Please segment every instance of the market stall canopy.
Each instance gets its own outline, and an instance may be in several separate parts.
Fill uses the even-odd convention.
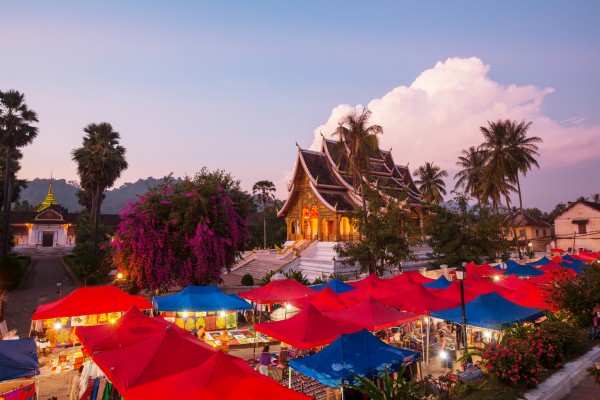
[[[444,289],[450,286],[451,282],[443,275],[439,277],[439,278],[432,282],[429,282],[422,284],[424,287],[436,289]]]
[[[35,340],[31,337],[26,339],[10,340],[0,340],[0,381],[4,381],[19,378],[23,378],[36,376],[40,374]]]
[[[345,310],[326,313],[330,317],[345,322],[359,325],[364,328],[370,331],[375,331],[404,324],[413,321],[419,320],[420,316],[410,313],[395,310],[384,305],[375,298],[371,296],[361,302]]]
[[[465,267],[467,272],[467,276],[471,274],[477,274],[481,276],[486,277],[501,276],[503,272],[493,268],[488,263],[484,263],[480,266],[478,266],[472,262]]]
[[[353,305],[357,302],[347,298],[338,294],[328,287],[324,287],[326,288],[312,296],[294,300],[289,303],[298,308],[304,308],[309,304],[311,304],[322,312],[328,312],[344,310]]]
[[[445,309],[454,307],[460,304],[460,300],[456,301],[451,299],[443,299],[437,296],[429,290],[420,285],[416,285],[411,289],[403,293],[381,299],[380,300],[383,304],[396,309],[420,315],[428,315],[430,311]]]
[[[519,305],[529,307],[543,309],[548,309],[550,308],[546,300],[543,290],[534,285],[530,284],[526,284],[518,290],[504,296],[504,298]]]
[[[435,281],[435,279],[428,278],[423,275],[418,271],[408,271],[401,274],[392,278],[385,280],[387,286],[397,290],[401,290],[407,288],[417,285],[428,283]]]
[[[544,274],[544,272],[530,265],[523,265],[515,263],[517,265],[509,265],[505,271],[503,275],[509,275],[513,274],[519,276],[539,276]]]
[[[384,287],[388,286],[390,280],[381,278],[373,273],[360,280],[348,282],[349,285],[357,289],[373,288]]]
[[[390,373],[400,370],[404,364],[415,362],[419,360],[419,354],[410,350],[400,349],[389,345],[376,338],[365,329],[352,334],[343,334],[323,350],[311,356],[289,361],[290,366],[304,375],[312,378],[327,386],[340,387],[341,383],[356,383],[355,375],[366,377],[371,379],[382,374],[386,370]]]
[[[553,262],[550,262],[538,268],[540,270],[544,272],[545,273],[553,273],[558,271],[562,271],[563,272],[568,271],[568,273],[574,274],[576,273],[572,270],[557,264]]]
[[[144,297],[130,295],[115,286],[99,286],[95,287],[88,287],[78,288],[70,294],[59,300],[49,303],[39,305],[32,318],[34,320],[99,314],[115,312],[123,312],[128,310],[133,306],[141,310],[151,309],[151,304]]]
[[[573,271],[578,274],[582,273],[582,268],[586,266],[587,266],[587,264],[582,262],[579,260],[566,260],[566,259],[560,263],[559,264],[559,265],[567,268]]]
[[[475,286],[481,283],[485,284],[490,283],[490,281],[482,276],[482,275],[475,273],[470,275],[467,271],[466,277],[463,282],[465,286],[469,287],[474,286]]]
[[[543,266],[551,262],[551,260],[546,257],[542,257],[542,258],[538,260],[533,262],[527,263],[528,265],[537,266]]]
[[[265,304],[284,303],[313,295],[317,293],[314,289],[304,286],[294,279],[282,280],[272,281],[268,284],[260,288],[237,293],[240,297],[259,304]]]
[[[189,286],[177,293],[169,295],[153,297],[153,303],[159,312],[177,312],[190,311],[199,312],[208,311],[213,312],[222,311],[252,309],[251,304],[235,295],[224,294],[216,285],[209,286]]]
[[[506,299],[497,293],[488,293],[477,297],[465,305],[465,312],[468,325],[478,327],[499,330],[498,326],[506,326],[512,323],[534,321],[544,315],[539,309],[521,306]],[[434,317],[462,324],[462,308],[459,306],[451,309],[437,311],[433,311],[430,315]]]
[[[479,295],[494,292],[504,295],[509,293],[514,290],[501,286],[486,280],[471,286],[468,286],[468,289],[472,292],[479,294]]]
[[[327,287],[331,289],[337,293],[343,293],[354,289],[354,287],[346,283],[337,277],[332,280],[328,282],[323,284],[309,286],[315,290],[320,291]]]
[[[517,290],[526,285],[526,282],[520,279],[514,274],[510,274],[507,278],[501,280],[495,283],[498,286],[513,290]]]
[[[91,356],[124,398],[130,400],[163,399],[200,399],[207,400],[244,399],[261,400],[272,398],[309,400],[310,398],[287,388],[251,369],[243,360],[201,345],[198,340],[192,341],[180,335],[172,329],[165,329],[162,333],[126,348],[98,352]]]
[[[410,284],[410,286],[407,286],[401,289],[393,289],[390,287],[377,285],[366,285],[351,291],[345,292],[339,295],[339,296],[349,300],[355,303],[357,303],[368,298],[370,296],[374,297],[378,299],[393,296],[397,294],[406,291],[417,284]]]
[[[440,298],[446,301],[448,300],[452,302],[450,307],[454,307],[456,304],[460,304],[461,300],[460,286],[458,281],[453,281],[449,287],[445,289],[436,291],[434,292],[435,296]],[[472,288],[464,287],[464,294],[465,302],[470,301],[481,294],[478,292],[471,289]]]
[[[334,340],[341,334],[353,333],[362,329],[359,325],[338,321],[322,313],[316,308],[309,304],[304,310],[292,317],[283,321],[279,321],[259,324],[255,324],[255,330],[266,334],[276,339],[301,349],[308,349],[331,343]]]
[[[134,306],[113,324],[108,324],[84,327],[86,326],[76,327],[76,334],[83,346],[90,354],[94,351],[101,350],[107,350],[127,347],[145,340],[164,331],[168,327],[183,335],[191,335],[190,333],[165,320],[161,317],[150,318],[136,308]]]

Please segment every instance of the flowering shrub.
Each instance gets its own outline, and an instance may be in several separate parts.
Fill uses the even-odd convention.
[[[487,345],[482,354],[487,370],[492,374],[496,375],[500,381],[509,384],[525,384],[531,386],[535,386],[539,383],[540,375],[543,369],[557,369],[561,367],[563,362],[562,343],[558,336],[546,331],[541,327],[532,331],[531,335],[526,338],[516,338],[508,333],[502,343],[491,343]]]
[[[163,185],[158,186],[128,205],[123,211],[120,225],[110,246],[112,261],[119,270],[123,271],[131,282],[141,289],[155,289],[175,284],[183,286],[213,283],[219,279],[222,269],[230,266],[247,239],[248,233],[246,222],[232,198],[220,185],[196,177],[195,181],[187,178],[183,181],[175,183],[168,181]]]

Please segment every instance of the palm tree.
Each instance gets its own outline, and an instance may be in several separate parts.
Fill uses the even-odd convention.
[[[540,168],[535,156],[539,156],[537,144],[542,142],[542,139],[536,136],[528,137],[527,132],[532,124],[531,122],[527,123],[523,121],[519,122],[507,120],[505,122],[509,150],[513,157],[516,161],[515,168],[512,172],[512,180],[516,183],[516,187],[518,195],[521,218],[522,229],[524,234],[525,244],[528,240],[525,225],[525,220],[523,208],[522,193],[519,176],[520,172],[525,176],[528,171],[535,167]]]
[[[480,204],[483,199],[481,192],[483,177],[483,172],[485,161],[484,152],[472,145],[468,150],[462,150],[461,154],[458,159],[456,165],[462,169],[453,177],[457,180],[455,185],[455,189],[464,186],[465,193],[472,195]]]
[[[36,138],[39,129],[30,124],[38,122],[37,115],[33,110],[30,110],[25,102],[24,94],[14,90],[10,90],[6,92],[0,92],[0,145],[5,151],[3,199],[3,209],[4,213],[2,239],[2,247],[0,253],[0,264],[4,261],[8,253],[10,211],[12,196],[12,183],[13,173],[11,172],[12,162],[14,159],[13,152],[20,148],[30,144]]]
[[[266,210],[267,204],[271,203],[274,199],[273,193],[276,189],[274,184],[270,181],[266,180],[262,180],[255,183],[252,190],[253,194],[256,198],[258,202],[262,204],[263,220],[263,246],[266,250]]]
[[[443,170],[439,167],[430,162],[426,162],[424,166],[420,166],[417,170],[414,171],[413,175],[418,178],[415,183],[419,188],[423,200],[429,203],[440,204],[443,200],[443,195],[446,195],[445,183],[443,178],[448,176],[447,171]]]
[[[82,147],[72,150],[72,158],[77,164],[77,169],[82,189],[89,193],[91,205],[91,215],[94,228],[93,253],[97,254],[98,230],[103,191],[111,187],[128,165],[125,159],[125,148],[119,144],[120,134],[114,131],[111,124],[104,122],[99,124],[90,124],[83,129],[87,134],[83,139]]]
[[[359,115],[355,110],[347,115],[339,121],[338,126],[331,136],[338,136],[340,141],[341,153],[344,157],[347,157],[347,167],[353,179],[353,185],[360,193],[362,200],[364,222],[366,223],[367,209],[365,195],[365,182],[363,178],[368,178],[370,174],[370,158],[379,149],[378,134],[383,134],[383,128],[378,125],[368,125],[368,121],[371,113],[366,107]]]
[[[596,203],[600,203],[600,193],[596,193],[591,195],[591,201]]]

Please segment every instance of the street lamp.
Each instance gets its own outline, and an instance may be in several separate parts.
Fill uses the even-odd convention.
[[[463,282],[466,276],[466,270],[464,265],[459,265],[455,271],[457,280],[459,281],[461,298],[462,318],[462,329],[463,333],[462,336],[463,342],[462,344],[465,349],[467,347],[466,340],[466,316],[465,309],[464,290],[464,286]]]

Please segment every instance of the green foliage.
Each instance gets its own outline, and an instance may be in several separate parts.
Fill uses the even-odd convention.
[[[354,389],[368,396],[372,400],[417,400],[425,398],[425,387],[413,379],[406,381],[403,376],[407,366],[403,366],[401,370],[397,373],[395,378],[392,378],[388,372],[386,367],[381,377],[382,385],[378,386],[376,382],[368,378],[356,375],[353,376],[357,381],[358,385],[348,384],[342,386]]]
[[[300,283],[306,286],[310,284],[310,282],[307,277],[303,275],[301,271],[293,270],[289,270],[291,271],[283,272],[284,277],[285,276],[289,279],[294,279],[298,281]]]
[[[426,162],[424,166],[421,166],[412,174],[418,179],[414,182],[419,189],[423,201],[429,203],[438,204],[442,202],[443,198],[446,194],[445,183],[443,178],[448,176],[447,171],[441,169],[441,167],[437,166],[430,162]]]
[[[104,225],[100,225],[98,231],[99,250],[95,253],[93,248],[94,228],[89,213],[81,213],[78,218],[76,236],[76,244],[73,250],[73,256],[69,264],[74,274],[81,280],[87,284],[93,284],[106,277],[111,268],[110,264],[106,261],[107,253],[106,245],[110,242],[110,235],[107,229]]]
[[[271,279],[271,277],[277,273],[277,271],[271,270],[262,277],[259,283],[260,286],[264,286],[270,283]]]
[[[470,198],[464,194],[459,193],[453,200],[449,201],[447,207],[436,207],[432,209],[432,213],[426,221],[425,230],[430,237],[428,243],[433,250],[433,254],[437,259],[436,265],[446,264],[451,265],[457,265],[463,262],[473,261],[479,264],[486,260],[494,259],[508,248],[501,228],[501,217],[494,212],[493,208],[486,204],[469,205]]]
[[[410,257],[409,242],[408,236],[410,224],[409,216],[403,211],[400,200],[390,197],[384,197],[379,191],[368,189],[366,193],[368,212],[366,222],[362,217],[362,210],[357,209],[350,213],[350,217],[361,235],[358,241],[348,242],[337,244],[334,248],[342,262],[353,265],[359,264],[362,272],[376,273],[380,275],[385,271],[391,269]]]
[[[592,312],[596,303],[600,301],[600,268],[596,262],[590,266],[582,268],[582,272],[576,276],[557,275],[552,284],[547,286],[547,296],[550,303],[556,308],[568,314],[570,320],[575,326],[582,327],[590,326],[592,323]]]
[[[286,241],[287,235],[287,227],[284,219],[277,217],[277,210],[283,206],[283,201],[276,199],[272,199],[270,203],[265,206],[264,211],[259,211],[257,207],[253,207],[248,217],[248,225],[250,236],[247,247],[249,249],[263,247],[263,215],[265,219],[266,231],[266,248],[274,248],[275,245],[280,246]]]
[[[254,279],[252,275],[248,273],[247,273],[241,277],[241,285],[246,286],[253,286],[254,284]]]
[[[9,291],[16,289],[25,277],[27,269],[29,266],[31,261],[30,257],[21,256],[17,256],[10,254],[0,266],[0,289]]]
[[[320,277],[318,278],[317,278],[313,281],[312,285],[318,285],[323,284],[327,282],[324,278]]]

